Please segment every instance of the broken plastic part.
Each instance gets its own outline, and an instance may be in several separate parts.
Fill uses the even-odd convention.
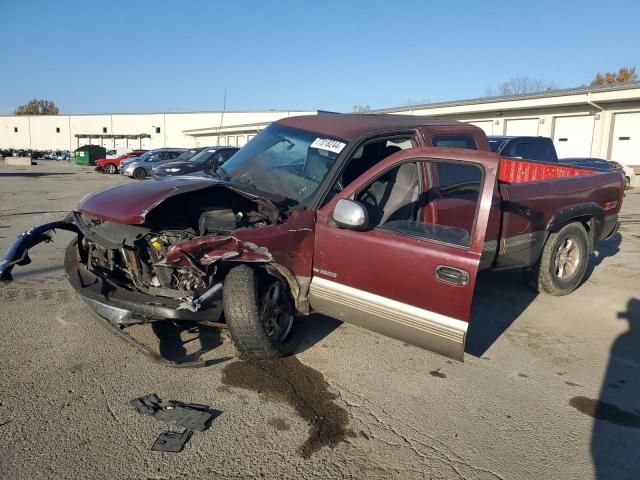
[[[185,445],[189,440],[194,432],[188,429],[187,429],[181,432],[166,431],[160,434],[153,444],[151,448],[152,451],[160,451],[176,453],[181,452]]]
[[[222,412],[210,408],[205,405],[185,403],[173,400],[163,401],[155,394],[152,394],[131,400],[130,404],[141,414],[149,415],[160,421],[171,422],[187,429],[200,432],[206,430],[210,425],[211,421]]]

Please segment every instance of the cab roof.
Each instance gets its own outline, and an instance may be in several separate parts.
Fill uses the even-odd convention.
[[[275,123],[302,129],[349,141],[354,140],[364,135],[392,129],[411,129],[422,126],[457,126],[473,128],[478,128],[465,123],[446,119],[422,116],[383,114],[321,114],[317,115],[292,116],[282,119]]]

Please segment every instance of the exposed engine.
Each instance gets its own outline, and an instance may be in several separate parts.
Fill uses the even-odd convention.
[[[167,255],[174,246],[197,238],[201,240],[228,238],[232,231],[241,228],[259,228],[280,221],[274,211],[268,211],[258,204],[238,194],[224,191],[224,207],[218,206],[223,202],[215,198],[218,192],[205,190],[177,196],[169,199],[147,214],[145,225],[125,225],[101,220],[85,215],[80,216],[84,233],[83,247],[86,251],[87,266],[95,273],[127,287],[158,296],[182,299],[193,299],[214,286],[224,273],[217,262],[202,262],[184,249],[180,256],[187,259],[187,265],[177,266],[166,263]]]

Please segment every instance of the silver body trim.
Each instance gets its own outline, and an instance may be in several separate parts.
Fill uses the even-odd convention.
[[[320,277],[314,276],[311,282],[309,300],[313,310],[343,321],[364,327],[403,341],[444,355],[460,361],[464,361],[464,351],[468,322],[459,320],[348,286]]]

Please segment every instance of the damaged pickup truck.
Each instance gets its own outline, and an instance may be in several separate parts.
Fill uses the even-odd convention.
[[[289,354],[294,317],[317,312],[462,360],[476,276],[480,269],[523,268],[533,289],[554,295],[568,294],[580,285],[597,242],[616,233],[623,194],[621,174],[504,158],[492,153],[482,130],[470,124],[415,116],[331,114],[285,118],[266,128],[213,175],[178,177],[117,186],[89,195],[64,220],[40,226],[20,235],[0,264],[0,279],[10,282],[12,267],[29,263],[28,249],[50,239],[53,229],[69,230],[77,234],[66,250],[64,265],[69,282],[91,309],[118,334],[135,343],[124,331],[129,325],[161,321],[189,321],[227,327],[240,355],[252,360]],[[160,358],[142,344],[136,344],[145,354]]]

